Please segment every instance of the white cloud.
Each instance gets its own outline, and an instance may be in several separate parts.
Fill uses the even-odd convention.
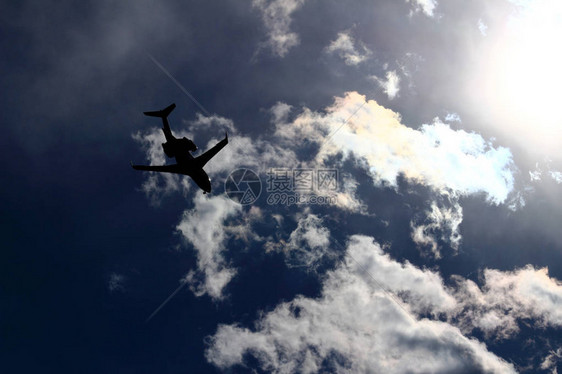
[[[426,16],[433,17],[434,15],[434,11],[437,5],[437,1],[435,0],[405,0],[408,2],[413,3],[416,12],[422,11]]]
[[[330,233],[326,228],[322,226],[322,220],[316,215],[308,213],[299,219],[296,229],[290,235],[288,242],[279,248],[284,252],[286,258],[286,262],[289,267],[301,267],[313,268],[318,265],[328,251]]]
[[[162,196],[179,191],[182,185],[189,189],[189,184],[181,182],[181,177],[177,175],[163,173],[159,174],[145,173],[146,178],[141,187],[142,190],[154,205],[158,205]],[[165,140],[159,128],[153,128],[142,135],[140,131],[133,135],[133,139],[139,143],[144,150],[150,165],[165,165],[166,158],[161,145]]]
[[[552,162],[549,158],[545,158],[544,160],[536,163],[534,170],[529,170],[529,177],[531,182],[538,182],[542,181],[544,176],[550,177],[553,180],[558,184],[562,184],[562,172],[552,169]]]
[[[460,122],[462,121],[461,118],[458,113],[454,113],[454,112],[452,113],[447,113],[445,119],[446,122]]]
[[[290,25],[292,21],[291,14],[301,7],[305,0],[253,0],[253,6],[259,9],[262,14],[262,19],[268,31],[268,40],[265,44],[271,48],[273,53],[279,57],[283,57],[288,53],[289,49],[299,44],[299,39],[298,35],[290,30]]]
[[[429,247],[434,257],[439,259],[441,256],[440,249],[437,240],[435,236],[439,235],[441,239],[449,243],[454,250],[458,250],[461,242],[461,236],[459,231],[459,227],[463,220],[462,208],[455,198],[450,207],[440,206],[435,200],[431,204],[430,211],[425,212],[425,219],[423,223],[419,224],[411,220],[412,234],[412,239],[419,247]]]
[[[192,244],[197,254],[197,272],[191,271],[186,278],[190,285],[193,292],[198,296],[206,294],[215,299],[223,298],[223,289],[236,273],[235,269],[228,267],[221,252],[226,250],[224,243],[227,236],[225,226],[226,219],[241,211],[241,206],[223,195],[219,196],[207,197],[198,191],[194,199],[195,203],[194,209],[184,212],[183,217],[177,228],[184,238]]]
[[[292,109],[292,106],[282,102],[277,102],[270,110],[270,111],[273,116],[273,122],[276,123],[287,123],[288,119],[288,117]]]
[[[557,280],[548,276],[547,268],[536,269],[529,265],[519,270],[504,272],[492,269],[484,269],[484,285],[480,288],[472,281],[459,278],[456,294],[461,312],[459,318],[464,329],[468,330],[477,327],[487,333],[503,337],[516,333],[519,329],[516,323],[518,319],[532,319],[534,324],[538,326],[562,326],[562,284]]]
[[[231,120],[216,115],[208,116],[198,115],[194,121],[183,121],[183,127],[178,127],[172,130],[173,134],[178,138],[187,137],[194,140],[200,150],[193,155],[196,156],[210,148],[223,138],[225,129],[229,134],[229,144],[205,166],[205,170],[212,179],[215,175],[228,173],[241,167],[253,168],[258,173],[272,167],[279,167],[286,164],[299,165],[296,156],[292,149],[283,144],[248,137],[239,134],[234,124]],[[187,194],[193,184],[190,178],[166,173],[145,173],[146,179],[142,188],[154,203],[158,203],[162,196],[174,192],[182,191]],[[162,165],[175,162],[165,157],[161,144],[166,141],[160,128],[153,128],[143,134],[139,132],[133,135],[134,139],[140,143],[145,152],[150,165]],[[212,138],[205,144],[195,137],[193,131],[203,130],[209,130],[218,137]],[[190,131],[186,131],[185,127],[189,127]]]
[[[456,327],[443,322],[415,318],[375,285],[368,274],[375,274],[383,286],[396,292],[407,292],[406,298],[419,312],[427,308],[445,311],[455,306],[455,301],[446,291],[439,276],[427,270],[420,270],[409,264],[402,265],[390,259],[375,242],[365,237],[357,236],[352,238],[344,265],[327,274],[323,286],[322,295],[317,299],[298,296],[292,301],[281,303],[272,311],[262,316],[253,330],[232,325],[220,325],[215,335],[210,338],[210,344],[206,354],[207,360],[222,369],[244,363],[245,355],[250,354],[254,356],[263,370],[278,373],[299,372],[308,373],[319,372],[329,368],[338,372],[383,372],[387,373],[476,371],[481,372],[515,372],[512,366],[488,351],[483,343],[465,337]]]
[[[433,236],[426,231],[431,228],[426,225],[419,225],[417,226],[411,222],[411,227],[412,231],[411,236],[412,240],[419,246],[424,247],[430,247],[431,251],[436,258],[440,258],[439,247],[437,241],[434,236]]]
[[[193,121],[184,121],[184,124],[188,124],[190,128],[195,129],[207,128],[212,127],[218,127],[225,130],[228,130],[228,132],[236,132],[236,129],[232,120],[215,114],[208,116],[202,115],[201,113],[197,113],[197,118]],[[186,134],[181,136],[187,136]]]
[[[225,230],[236,239],[242,240],[245,243],[262,241],[264,239],[252,230],[252,224],[262,219],[263,217],[263,213],[262,209],[257,206],[251,206],[247,212],[242,218],[242,222],[239,224],[231,224],[225,227]]]
[[[258,320],[252,330],[234,325],[219,325],[206,353],[207,360],[222,369],[244,363],[244,356],[251,354],[256,358],[262,369],[272,372],[318,372],[327,367],[343,372],[453,372],[457,370],[481,372],[515,372],[514,367],[488,351],[483,343],[462,335],[478,328],[489,338],[506,338],[518,332],[518,321],[524,320],[538,328],[562,326],[562,284],[554,278],[550,278],[546,269],[536,269],[530,266],[514,271],[485,270],[482,286],[456,275],[452,286],[446,286],[438,273],[394,260],[370,237],[352,236],[345,251],[345,258],[339,266],[324,277],[322,293],[317,299],[298,296],[290,302],[284,302]],[[559,351],[552,351],[542,362],[541,369],[552,368],[560,356]],[[306,247],[305,230],[296,230],[301,242]],[[316,220],[308,216],[303,221],[315,221],[313,231],[323,230]],[[320,235],[322,245],[330,233]],[[430,320],[419,316],[432,316]]]
[[[488,26],[484,23],[482,19],[479,19],[478,22],[478,28],[480,32],[484,37],[485,35],[486,37],[487,33]]]
[[[531,182],[536,182],[541,181],[542,175],[542,170],[541,170],[537,168],[537,169],[529,171],[529,177]]]
[[[386,79],[382,79],[375,76],[371,76],[371,80],[372,79],[379,84],[378,85],[382,88],[384,92],[388,97],[388,98],[392,100],[397,96],[399,92],[399,88],[400,78],[395,71],[387,71],[386,75]]]
[[[449,242],[454,250],[458,248],[461,239],[458,229],[462,216],[462,209],[458,203],[459,196],[482,193],[492,203],[504,203],[513,188],[513,173],[515,169],[508,148],[496,147],[477,134],[453,129],[438,119],[415,130],[402,124],[399,114],[383,107],[374,101],[365,101],[365,97],[353,92],[342,98],[336,98],[334,104],[321,113],[304,108],[289,122],[290,106],[279,102],[271,110],[276,131],[270,136],[255,139],[238,134],[231,120],[215,116],[208,117],[200,116],[189,124],[190,128],[210,130],[228,129],[231,135],[229,145],[205,167],[211,177],[228,173],[240,167],[248,167],[259,173],[264,173],[271,168],[284,167],[288,164],[297,167],[325,167],[327,161],[337,154],[343,155],[343,162],[352,154],[358,161],[358,165],[366,169],[377,186],[392,186],[396,188],[399,175],[414,183],[418,183],[429,187],[450,202],[449,207],[433,205],[423,221],[412,221],[412,239],[421,246],[428,246],[436,257],[440,255],[435,235],[441,235],[441,239]],[[164,174],[160,175],[149,175],[144,185],[145,190],[155,195],[180,190],[186,191],[191,183],[188,178]],[[366,214],[366,208],[356,195],[357,182],[347,175],[344,181],[340,179],[335,201],[337,207]],[[161,147],[163,137],[158,128],[147,134],[134,136],[145,148],[151,164],[163,164],[165,160]],[[299,161],[296,154],[304,140],[323,145],[314,159],[305,162]],[[191,134],[180,129],[176,135],[194,138]],[[205,149],[215,144],[219,139],[210,139]]]
[[[362,213],[360,214],[367,215],[368,211],[366,204],[360,200],[357,196],[357,188],[359,184],[350,174],[342,174],[340,169],[340,179],[338,182],[342,190],[335,193],[336,200],[335,205],[340,208],[348,211]]]
[[[555,351],[550,351],[541,364],[540,368],[544,370],[552,369],[550,373],[555,374],[557,373],[557,368],[556,366],[558,362],[562,361],[562,347],[560,347]]]
[[[383,107],[374,101],[365,101],[365,97],[352,91],[342,98],[336,98],[334,104],[326,109],[325,113],[314,112],[306,108],[290,123],[278,123],[274,136],[287,145],[307,139],[323,145],[316,157],[316,165],[321,165],[340,152],[345,160],[352,155],[358,159],[358,165],[367,169],[376,185],[397,187],[398,176],[402,175],[411,182],[427,186],[452,203],[451,208],[438,208],[435,204],[424,223],[414,222],[412,226],[414,240],[421,245],[429,245],[435,255],[439,256],[437,241],[433,236],[439,231],[442,239],[448,241],[454,249],[458,249],[461,239],[458,227],[462,220],[462,209],[458,202],[458,197],[482,193],[489,202],[496,204],[505,203],[514,188],[514,174],[516,170],[511,153],[507,148],[495,147],[476,133],[468,133],[462,130],[454,130],[437,118],[430,124],[425,124],[416,130],[403,125],[399,114]],[[349,197],[350,206],[357,211],[364,211],[351,188],[345,196]]]
[[[425,124],[416,130],[403,125],[399,114],[383,107],[373,100],[365,101],[365,97],[352,91],[342,98],[336,98],[334,104],[326,109],[326,114],[311,111],[305,108],[301,114],[289,125],[277,127],[276,137],[287,139],[287,143],[309,138],[324,145],[316,158],[319,165],[335,154],[343,153],[344,158],[353,155],[363,161],[376,185],[387,185],[397,187],[397,179],[400,174],[412,182],[423,184],[444,195],[456,194],[465,195],[484,193],[489,201],[497,204],[505,202],[509,194],[513,189],[513,174],[515,169],[509,149],[502,147],[495,147],[476,133],[468,133],[462,130],[454,130],[436,118],[432,124]],[[332,135],[326,143],[328,133]]]
[[[428,270],[421,270],[407,262],[403,264],[391,259],[389,255],[383,252],[383,248],[370,237],[355,235],[351,239],[348,245],[346,262],[348,267],[361,276],[365,282],[370,283],[372,275],[377,281],[377,285],[381,285],[386,290],[390,291],[394,294],[400,294],[403,300],[407,301],[412,310],[422,313],[428,312],[436,314],[451,310],[456,306],[456,302],[445,287],[438,273]]]
[[[326,49],[327,53],[336,53],[344,60],[346,64],[352,66],[357,65],[367,60],[372,53],[367,47],[362,44],[358,45],[360,50],[357,49],[356,44],[351,35],[347,32],[342,32],[338,34],[337,38],[330,43]]]
[[[492,202],[497,204],[505,202],[509,193],[513,190],[513,173],[515,169],[509,149],[494,146],[477,134],[452,129],[438,119],[415,130],[402,124],[399,114],[383,107],[374,101],[365,101],[365,97],[353,92],[342,98],[336,98],[334,104],[326,109],[326,113],[314,112],[305,107],[292,121],[287,122],[291,107],[279,102],[272,109],[275,131],[271,136],[256,139],[237,134],[233,123],[225,118],[199,116],[197,120],[189,123],[192,129],[206,128],[229,129],[231,135],[229,145],[205,167],[210,176],[227,173],[242,166],[252,168],[259,173],[271,168],[287,165],[315,167],[322,167],[329,158],[338,153],[342,153],[345,159],[353,154],[368,171],[376,185],[397,186],[398,175],[402,175],[409,181],[429,186],[440,194],[457,196],[482,193]],[[187,178],[163,174],[149,177],[143,188],[156,195],[160,192],[185,190],[191,183]],[[163,137],[159,129],[154,128],[149,134],[134,136],[145,148],[150,164],[163,164],[165,160],[161,147]],[[361,211],[364,205],[355,196],[356,183],[347,181],[337,193],[337,204],[350,210]],[[315,159],[307,163],[299,162],[295,153],[304,140],[324,144]],[[180,129],[174,132],[179,136],[194,136]],[[204,149],[214,145],[221,137],[210,140]]]
[[[197,256],[197,270],[189,272],[186,278],[195,294],[199,296],[206,294],[215,299],[223,298],[223,291],[237,271],[226,264],[222,253],[226,250],[223,243],[230,235],[243,240],[260,239],[251,229],[251,221],[261,213],[257,207],[250,210],[245,216],[244,223],[225,224],[226,220],[241,212],[241,206],[223,195],[205,197],[195,188],[194,209],[185,212],[176,229],[194,246]],[[210,176],[229,172],[240,167],[240,160],[245,160],[245,166],[254,166],[258,170],[270,161],[284,157],[285,161],[294,159],[292,152],[273,147],[268,142],[254,141],[248,137],[237,136],[237,131],[232,121],[215,115],[207,117],[199,115],[196,120],[184,123],[193,131],[203,129],[215,131],[228,129],[230,136],[229,145],[207,164],[205,169]],[[180,176],[164,173],[147,173],[143,188],[153,202],[158,202],[161,197],[171,192],[182,191],[186,194],[193,183],[189,177]],[[154,128],[145,134],[138,133],[132,137],[143,145],[150,165],[162,165],[166,163],[166,158],[161,145],[165,140],[160,128]],[[172,131],[177,138],[185,136],[194,140],[194,135],[183,128],[178,128]],[[219,139],[210,139],[205,147],[197,142],[201,152],[215,145],[223,136]]]
[[[553,180],[554,180],[559,184],[561,184],[562,182],[562,172],[558,171],[552,171],[552,170],[548,172]]]

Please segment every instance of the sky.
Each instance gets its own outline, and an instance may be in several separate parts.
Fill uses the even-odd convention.
[[[5,373],[429,373],[557,373],[562,367],[562,153],[562,117],[557,99],[562,82],[562,54],[556,46],[562,30],[562,4],[553,0],[376,0],[120,1],[5,2],[0,9],[2,133],[0,147],[4,160],[0,197],[2,206],[0,278],[0,372]],[[169,118],[173,134],[193,139],[202,152],[229,134],[229,144],[204,167],[212,180],[213,193],[204,195],[188,177],[134,171],[129,164],[170,165],[161,147],[164,138],[158,118],[143,116],[142,111],[161,109],[175,102],[177,106]]]

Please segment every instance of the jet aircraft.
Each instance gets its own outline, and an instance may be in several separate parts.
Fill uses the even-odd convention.
[[[211,192],[211,183],[207,174],[203,169],[206,163],[212,158],[224,147],[228,144],[228,134],[225,132],[225,138],[218,143],[213,147],[197,157],[193,157],[191,153],[198,149],[193,141],[185,137],[179,139],[173,136],[167,119],[168,115],[174,110],[176,104],[172,103],[171,105],[159,111],[154,111],[144,112],[145,115],[162,118],[163,124],[163,130],[166,140],[162,145],[164,151],[167,156],[171,158],[175,158],[177,163],[172,165],[153,166],[139,165],[134,165],[131,161],[131,166],[137,170],[161,172],[180,174],[189,176],[204,192],[204,194]]]

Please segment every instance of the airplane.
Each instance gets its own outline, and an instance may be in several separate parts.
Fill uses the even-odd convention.
[[[172,165],[153,166],[139,165],[134,165],[131,161],[131,166],[136,170],[162,172],[180,174],[189,176],[206,194],[211,192],[211,183],[207,174],[203,169],[206,163],[212,158],[224,147],[228,144],[228,134],[225,132],[225,138],[218,143],[213,147],[197,157],[193,157],[191,152],[195,152],[198,148],[193,141],[185,137],[179,139],[173,136],[167,118],[176,106],[174,102],[170,105],[162,110],[144,112],[144,115],[161,118],[163,122],[163,130],[166,140],[162,145],[164,151],[167,156],[171,158],[175,158],[177,163]]]

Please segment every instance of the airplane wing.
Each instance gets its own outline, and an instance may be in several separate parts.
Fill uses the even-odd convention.
[[[201,168],[212,158],[224,147],[228,144],[228,136],[226,135],[224,139],[215,145],[215,146],[208,150],[204,153],[196,157],[195,159],[199,167],[201,167]]]
[[[137,165],[133,165],[131,162],[131,166],[136,170],[148,171],[163,172],[181,174],[185,174],[182,170],[179,165],[175,164],[171,165],[155,166]]]

